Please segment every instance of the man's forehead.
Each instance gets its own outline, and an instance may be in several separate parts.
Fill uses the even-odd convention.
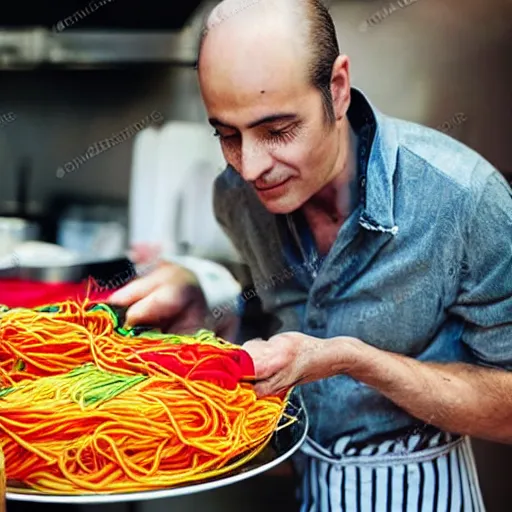
[[[205,26],[206,30],[211,30],[223,22],[234,17],[236,15],[247,9],[265,1],[266,0],[223,0],[213,9],[208,18]]]
[[[274,23],[288,29],[298,28],[298,22],[301,17],[297,18],[296,14],[303,11],[304,0],[223,0],[213,9],[208,17],[204,26],[203,37],[218,26],[231,21],[230,26],[234,23],[243,25],[270,24]]]
[[[216,6],[206,21],[204,29],[200,55],[207,54],[211,57],[228,56],[231,52],[244,49],[248,46],[260,47],[266,41],[272,43],[276,51],[283,49],[294,54],[293,57],[298,57],[301,31],[298,22],[293,15],[298,10],[289,7],[299,5],[302,0],[225,0]]]
[[[210,108],[224,110],[227,103],[240,111],[247,107],[252,111],[253,105],[262,105],[267,102],[282,101],[289,95],[296,96],[302,92],[307,83],[305,69],[307,58],[297,33],[297,24],[286,11],[285,3],[297,5],[301,0],[224,0],[212,14],[207,25],[210,29],[202,50],[199,67],[203,96]]]

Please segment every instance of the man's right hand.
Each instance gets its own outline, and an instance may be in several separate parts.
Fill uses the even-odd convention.
[[[146,276],[136,279],[113,294],[107,301],[114,305],[128,307],[126,318],[126,324],[133,327],[139,325],[149,325],[159,328],[164,332],[191,334],[204,327],[208,309],[205,297],[197,279],[193,273],[187,269],[171,263],[166,262],[160,264],[156,269]]]

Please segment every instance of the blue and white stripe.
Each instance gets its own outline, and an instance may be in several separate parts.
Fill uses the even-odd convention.
[[[349,437],[340,438],[329,451],[308,438],[302,450],[307,457],[302,479],[301,500],[301,512],[485,512],[469,438],[453,436],[446,433],[413,434],[398,441],[388,441],[363,447],[351,445]]]

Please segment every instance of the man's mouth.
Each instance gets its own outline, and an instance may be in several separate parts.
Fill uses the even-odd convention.
[[[268,192],[268,191],[276,189],[280,187],[292,179],[292,177],[289,177],[277,183],[269,185],[268,184],[260,185],[254,184],[254,185],[256,189],[257,190],[261,192]]]

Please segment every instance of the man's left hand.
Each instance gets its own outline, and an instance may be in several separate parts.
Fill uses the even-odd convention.
[[[332,368],[325,364],[327,351],[326,346],[329,340],[317,338],[297,332],[288,332],[273,336],[268,341],[258,340],[252,340],[245,343],[243,347],[252,357],[256,372],[256,379],[255,390],[258,396],[283,395],[293,386],[321,379],[330,376]]]
[[[512,372],[462,363],[446,363],[422,361],[403,355],[382,350],[355,338],[341,336],[323,340],[294,331],[274,336],[267,341],[250,340],[243,347],[253,357],[256,373],[255,390],[258,396],[283,395],[293,386],[343,374],[372,387],[411,415],[444,431],[512,444]]]

